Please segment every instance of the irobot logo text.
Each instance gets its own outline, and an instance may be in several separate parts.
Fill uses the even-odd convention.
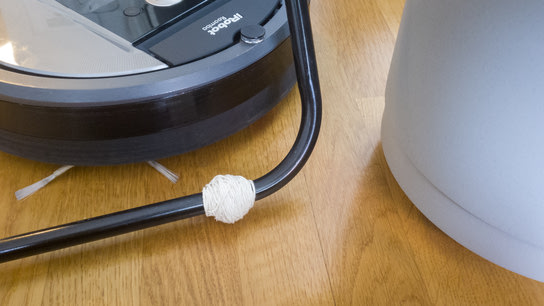
[[[206,31],[211,35],[213,36],[223,29],[227,28],[233,23],[235,23],[243,19],[242,15],[238,13],[237,13],[232,17],[228,18],[224,16],[221,17],[217,19],[213,22],[209,24],[202,28],[202,30]]]

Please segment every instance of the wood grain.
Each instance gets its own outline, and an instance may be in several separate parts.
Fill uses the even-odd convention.
[[[312,15],[324,101],[323,129],[316,150],[302,173],[281,191],[259,202],[245,219],[234,225],[224,225],[202,216],[84,245],[0,265],[0,305],[349,305],[400,304],[433,305],[501,304],[540,305],[544,303],[544,284],[514,274],[482,259],[450,239],[418,212],[399,187],[389,171],[380,144],[380,124],[384,103],[385,83],[404,3],[400,0],[312,0]],[[105,167],[79,167],[72,170],[28,199],[17,202],[13,195],[14,191],[50,174],[58,166],[39,163],[0,153],[0,236],[6,236],[181,196],[198,191],[216,174],[229,173],[255,178],[267,172],[283,158],[295,138],[300,116],[298,92],[294,90],[272,112],[242,132],[203,149],[160,161],[181,176],[180,182],[173,185],[145,164]]]

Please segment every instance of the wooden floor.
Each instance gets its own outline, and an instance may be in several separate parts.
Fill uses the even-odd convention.
[[[397,185],[386,164],[380,142],[380,122],[384,104],[385,82],[403,7],[403,0],[314,0],[311,5],[324,102],[324,114],[322,131],[316,150],[301,174],[279,192],[259,202],[245,219],[234,225],[225,225],[203,216],[88,244],[0,265],[0,305],[340,305],[412,304],[419,305],[485,304],[490,305],[508,304],[529,305],[544,304],[544,284],[527,279],[487,262],[450,239],[419,213]],[[181,175],[180,183],[172,184],[145,164],[109,167],[76,167],[25,201],[16,202],[13,192],[50,174],[57,166],[30,161],[0,153],[0,236],[7,236],[198,192],[215,174],[232,173],[255,179],[276,165],[288,151],[297,133],[300,114],[298,92],[294,91],[270,113],[249,128],[223,141],[192,153],[162,160],[163,164]]]

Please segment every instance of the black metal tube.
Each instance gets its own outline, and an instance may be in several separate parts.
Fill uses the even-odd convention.
[[[201,193],[188,196],[75,222],[11,237],[0,240],[0,263],[59,249],[101,239],[199,215],[204,213]],[[255,181],[257,199],[261,199],[277,191],[291,180],[301,169],[309,157],[315,145],[320,128],[321,114],[321,100],[316,63],[311,32],[308,6],[306,0],[286,0],[287,9],[299,88],[301,96],[302,108],[302,117],[299,133],[292,148],[283,161],[275,168],[267,174]]]
[[[0,240],[0,263],[43,253],[122,234],[199,215],[204,213],[201,193],[189,196],[157,203],[75,222],[11,237]]]
[[[263,198],[277,191],[289,182],[302,168],[309,157],[317,141],[320,128],[322,108],[321,94],[311,27],[308,3],[306,0],[286,0],[286,6],[296,70],[299,90],[301,98],[302,110],[301,122],[298,135],[291,150],[279,165],[267,174],[255,181],[257,199]]]

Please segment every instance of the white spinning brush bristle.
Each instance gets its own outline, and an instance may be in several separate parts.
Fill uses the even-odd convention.
[[[174,173],[170,170],[161,164],[155,161],[148,161],[147,163],[156,170],[168,179],[173,183],[175,183],[178,181],[179,177],[178,175]]]
[[[56,178],[75,166],[71,165],[67,165],[61,167],[54,172],[49,176],[33,184],[19,190],[15,192],[16,200],[22,200],[33,194],[44,187]],[[179,176],[161,164],[155,161],[148,161],[147,163],[157,171],[164,176],[173,183],[176,183],[179,178]]]
[[[21,200],[33,194],[48,184],[56,178],[64,173],[73,167],[75,167],[72,165],[68,165],[61,167],[55,171],[49,176],[31,185],[21,189],[15,192],[15,197],[16,195],[17,200]]]

